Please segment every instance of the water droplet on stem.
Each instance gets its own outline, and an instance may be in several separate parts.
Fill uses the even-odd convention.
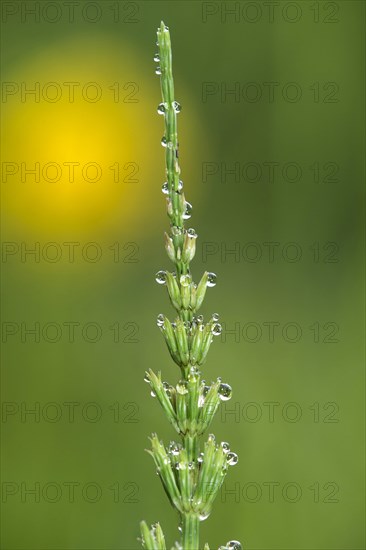
[[[211,330],[213,335],[216,336],[220,335],[222,331],[222,327],[219,323],[215,323],[212,327],[212,329]]]
[[[183,217],[184,220],[186,220],[190,218],[192,214],[192,208],[193,208],[191,204],[190,203],[186,201],[185,206],[185,210],[182,217]]]
[[[220,400],[225,401],[229,400],[231,398],[232,394],[232,389],[230,385],[229,384],[221,383],[218,389],[218,395],[220,399]]]
[[[207,275],[207,286],[209,287],[213,287],[216,285],[217,277],[215,273],[211,272],[210,271]]]
[[[158,106],[157,110],[158,114],[163,115],[166,113],[166,107],[164,103],[160,103]]]
[[[196,231],[192,228],[190,228],[187,230],[187,234],[192,238],[196,239],[198,235],[197,235]]]
[[[166,284],[166,271],[161,270],[157,272],[155,278],[156,282],[161,285]]]
[[[221,447],[224,453],[227,454],[229,451],[230,453],[230,447],[228,443],[226,442],[221,442]]]
[[[159,314],[157,317],[157,325],[158,327],[162,327],[164,324],[164,319],[165,319],[163,314]]]
[[[180,113],[181,111],[181,105],[176,101],[174,101],[173,104],[173,108],[176,113]]]
[[[237,464],[239,459],[237,454],[232,452],[229,452],[226,457],[228,465],[232,466]]]

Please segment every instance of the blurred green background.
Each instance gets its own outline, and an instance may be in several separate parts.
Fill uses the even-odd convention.
[[[179,120],[180,156],[187,198],[194,204],[191,226],[200,234],[193,275],[197,279],[205,268],[218,273],[218,285],[208,292],[203,313],[220,312],[224,330],[214,343],[204,372],[207,380],[221,376],[234,387],[233,397],[215,420],[212,431],[239,453],[240,463],[231,470],[211,517],[202,524],[202,541],[214,548],[236,538],[248,549],[343,550],[364,549],[364,424],[363,307],[364,3],[356,1],[318,2],[111,2],[2,2],[2,170],[3,371],[2,398],[2,546],[3,550],[136,549],[139,520],[161,521],[170,546],[178,537],[177,518],[168,503],[145,448],[153,431],[167,442],[175,436],[143,381],[145,368],[159,369],[170,383],[179,379],[154,322],[158,312],[171,313],[165,290],[153,281],[156,270],[169,267],[161,238],[168,222],[160,189],[164,180],[163,121],[155,112],[160,99],[159,80],[154,74],[155,31],[162,18],[170,27],[173,45],[176,97],[183,104]]]

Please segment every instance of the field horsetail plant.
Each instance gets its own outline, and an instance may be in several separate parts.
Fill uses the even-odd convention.
[[[161,313],[157,318],[157,324],[166,342],[170,355],[180,370],[180,379],[176,385],[163,381],[160,372],[156,374],[150,369],[145,376],[145,381],[150,385],[151,395],[156,398],[179,437],[180,442],[172,441],[167,447],[153,433],[149,452],[153,458],[157,471],[169,500],[180,516],[180,541],[175,543],[172,550],[209,550],[208,544],[199,545],[199,525],[210,515],[215,498],[219,492],[229,468],[238,463],[238,458],[226,442],[217,443],[214,435],[210,434],[201,446],[201,439],[207,431],[221,402],[229,400],[232,393],[231,387],[219,378],[210,384],[203,379],[200,369],[204,363],[213,339],[221,333],[218,314],[214,313],[205,323],[203,316],[198,314],[208,287],[215,287],[217,275],[206,271],[197,285],[193,282],[190,265],[195,253],[197,235],[194,229],[185,227],[185,221],[191,217],[192,206],[185,198],[178,157],[177,116],[182,107],[175,101],[172,71],[172,56],[169,30],[162,22],[157,34],[159,51],[155,56],[156,74],[160,75],[162,101],[158,107],[158,113],[165,117],[165,134],[161,141],[166,154],[166,180],[161,189],[166,198],[168,216],[170,220],[170,234],[165,233],[165,249],[176,271],[159,271],[156,275],[156,282],[166,286],[171,303],[177,314],[173,323]],[[153,524],[150,529],[144,520],[141,524],[142,547],[148,550],[166,550],[166,544],[160,523]],[[232,539],[218,550],[241,550],[241,543]]]

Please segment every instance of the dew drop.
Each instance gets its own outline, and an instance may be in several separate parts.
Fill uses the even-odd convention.
[[[169,143],[164,135],[161,140],[161,144],[164,148],[173,149],[173,142],[169,141]]]
[[[164,182],[162,186],[162,193],[165,195],[169,195],[169,189],[168,182]]]
[[[155,278],[156,282],[161,285],[166,284],[166,271],[161,270],[157,272]]]
[[[158,106],[157,110],[158,114],[163,115],[166,113],[166,107],[164,103],[160,103]]]
[[[197,459],[197,462],[201,464],[203,463],[204,457],[204,453],[201,452]]]
[[[208,439],[209,442],[211,442],[215,443],[216,439],[214,434],[209,434]]]
[[[192,280],[191,276],[188,274],[182,274],[180,278],[180,284],[184,287],[185,287],[189,286]]]
[[[176,389],[177,393],[180,393],[178,394],[183,395],[188,394],[188,390],[185,382],[182,382],[177,384]]]
[[[237,464],[238,462],[238,457],[236,453],[230,452],[226,454],[228,455],[226,456],[228,465],[232,466]]]
[[[171,442],[168,449],[170,453],[174,456],[178,456],[180,451],[180,447],[179,444],[175,443],[176,442]]]
[[[181,534],[183,531],[183,527],[181,523],[178,527],[178,530]]]
[[[215,322],[219,321],[219,314],[217,313],[213,313],[212,316],[212,320]]]
[[[156,393],[152,390],[151,390],[150,394],[152,397],[156,397]]]
[[[153,57],[154,62],[158,62],[160,61],[160,57],[159,53],[155,53],[154,58]]]
[[[178,191],[182,191],[183,187],[183,181],[181,180],[179,180],[178,187]]]
[[[180,113],[182,108],[181,109],[181,105],[176,101],[174,101],[172,105],[173,105],[173,108],[176,113]]]
[[[161,68],[162,67],[158,66],[155,71],[155,74],[160,75],[162,74]]]
[[[171,385],[170,387],[170,384],[166,382],[163,382],[163,387],[165,391],[168,398],[170,399],[171,397],[171,390],[173,389]]]
[[[205,520],[209,517],[209,513],[201,513],[199,516],[200,521],[204,521]]]
[[[210,287],[214,287],[216,284],[217,277],[215,273],[209,272],[207,275],[208,279],[207,282],[207,286]]]
[[[171,464],[171,461],[169,457],[168,456],[164,458],[164,464],[168,465]]]
[[[210,386],[206,385],[203,387],[202,394],[205,398],[206,397],[210,389]]]
[[[200,371],[196,366],[192,366],[190,369],[190,374],[192,377],[196,377],[200,376],[201,372]]]
[[[165,319],[163,314],[159,314],[157,317],[156,323],[157,321],[157,326],[160,327],[164,326],[164,319]]]
[[[215,323],[212,327],[212,329],[211,330],[213,335],[216,336],[220,335],[222,331],[222,327],[219,323]]]
[[[196,321],[198,324],[202,324],[204,319],[203,316],[204,315],[199,315],[196,317]]]
[[[218,389],[218,395],[220,399],[220,400],[225,401],[229,400],[231,398],[232,394],[232,389],[230,385],[229,384],[221,383]]]
[[[240,542],[235,540],[233,540],[226,543],[226,547],[230,550],[242,550],[242,546]]]
[[[193,462],[189,462],[188,465],[188,470],[194,470],[195,467]]]
[[[226,454],[230,452],[230,448],[229,443],[225,442],[221,442],[221,447],[224,453]]]
[[[185,207],[185,211],[182,216],[184,220],[186,220],[190,218],[192,214],[192,205],[188,202],[186,200]]]
[[[144,381],[148,383],[150,383],[150,379],[149,374],[146,370],[145,372]]]
[[[187,233],[191,238],[196,239],[198,235],[197,235],[196,231],[192,228],[189,228],[187,231]]]

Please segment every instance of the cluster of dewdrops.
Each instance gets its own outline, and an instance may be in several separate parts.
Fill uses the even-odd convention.
[[[176,470],[183,470],[187,468],[190,470],[194,470],[194,462],[189,462],[188,464],[184,462],[177,462],[175,457],[179,457],[179,455],[182,449],[182,445],[173,441],[171,441],[168,450],[168,455],[167,460],[169,463],[173,463]],[[227,464],[232,467],[238,463],[238,458],[237,454],[231,451],[230,448],[229,443],[225,442],[221,442],[221,447],[223,452],[226,456]],[[198,465],[202,465],[204,458],[204,454],[202,451],[197,458]],[[212,433],[208,437],[209,440],[215,442],[215,437]]]
[[[199,330],[204,330],[203,315],[198,315],[193,317],[192,322],[185,322],[184,324],[188,333],[191,333],[198,326]],[[222,327],[219,322],[218,324],[219,316],[216,312],[211,316],[212,324],[211,331],[214,336],[219,336],[222,331]],[[196,284],[192,282],[192,278],[190,274],[182,274],[179,281],[182,287],[186,287],[192,284],[197,288]],[[166,271],[161,270],[156,273],[155,278],[156,282],[161,285],[166,285]],[[215,273],[209,272],[207,275],[207,287],[214,287],[216,284],[217,277]],[[161,328],[164,324],[164,318],[163,314],[159,314],[157,318],[157,326]],[[174,271],[172,274],[174,278],[178,277]],[[173,330],[175,327],[175,323],[172,323]]]
[[[187,334],[192,335],[196,328],[201,331],[205,330],[204,329],[204,320],[202,315],[198,315],[193,317],[192,322],[186,321],[183,323],[186,330]],[[222,327],[220,323],[218,323],[219,318],[219,314],[213,313],[211,317],[212,326],[211,327],[211,331],[213,336],[219,336],[222,331]],[[164,329],[164,315],[160,313],[157,317],[156,323],[158,327]],[[171,325],[174,330],[176,327],[176,323],[172,322]]]

